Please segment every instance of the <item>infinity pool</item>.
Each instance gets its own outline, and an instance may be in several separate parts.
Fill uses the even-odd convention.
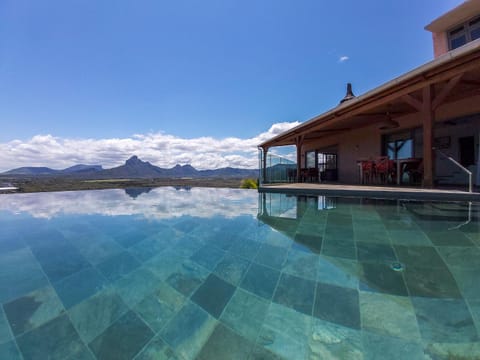
[[[246,190],[194,188],[190,189],[158,188],[4,195],[0,199],[0,359],[358,359],[474,359],[480,357],[480,203],[450,203],[267,194]]]

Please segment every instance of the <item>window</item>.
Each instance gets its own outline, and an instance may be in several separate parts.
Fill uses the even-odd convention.
[[[479,17],[474,20],[470,21],[469,25],[470,29],[470,36],[472,41],[477,39],[480,38],[480,17]]]
[[[455,49],[469,42],[480,38],[480,17],[477,17],[449,31],[448,32],[448,37],[450,50]]]
[[[315,168],[316,166],[316,152],[314,151],[310,151],[306,153],[306,168]]]
[[[338,181],[337,158],[337,154],[335,153],[318,152],[318,166],[320,177],[322,181]]]
[[[401,159],[410,158],[414,157],[414,145],[413,136],[411,132],[404,132],[400,133],[392,134],[385,136],[384,140],[385,148],[383,152],[384,154],[389,156],[390,159]]]
[[[327,170],[336,170],[337,168],[337,155],[333,153],[318,153],[318,167],[320,172]]]

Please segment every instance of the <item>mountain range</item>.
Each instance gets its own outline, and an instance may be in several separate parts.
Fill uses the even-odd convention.
[[[243,178],[252,177],[254,178],[258,176],[258,170],[233,168],[229,167],[212,170],[198,170],[190,165],[177,165],[172,168],[160,168],[146,161],[142,161],[138,157],[134,155],[126,161],[124,165],[108,169],[103,169],[102,165],[87,165],[81,164],[72,166],[62,170],[57,170],[46,167],[22,167],[14,169],[1,173],[1,175],[24,176],[65,176],[101,179],[110,178],[210,178],[220,177],[225,178]]]

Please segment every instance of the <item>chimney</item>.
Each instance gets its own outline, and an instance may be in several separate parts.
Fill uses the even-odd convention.
[[[351,83],[347,83],[347,91],[345,96],[340,102],[340,104],[344,103],[344,102],[352,99],[355,98],[355,95],[353,94],[352,87]]]

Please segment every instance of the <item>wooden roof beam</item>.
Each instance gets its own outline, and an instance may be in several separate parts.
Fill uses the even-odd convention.
[[[480,86],[480,81],[478,80],[472,80],[466,79],[462,79],[461,82],[463,84],[474,86]]]
[[[418,111],[422,111],[423,106],[422,102],[417,99],[411,95],[409,94],[403,95],[401,99],[408,104]]]
[[[453,89],[460,81],[464,73],[462,73],[458,75],[449,80],[447,84],[435,98],[432,103],[432,109],[433,111],[437,109],[444,101]]]

